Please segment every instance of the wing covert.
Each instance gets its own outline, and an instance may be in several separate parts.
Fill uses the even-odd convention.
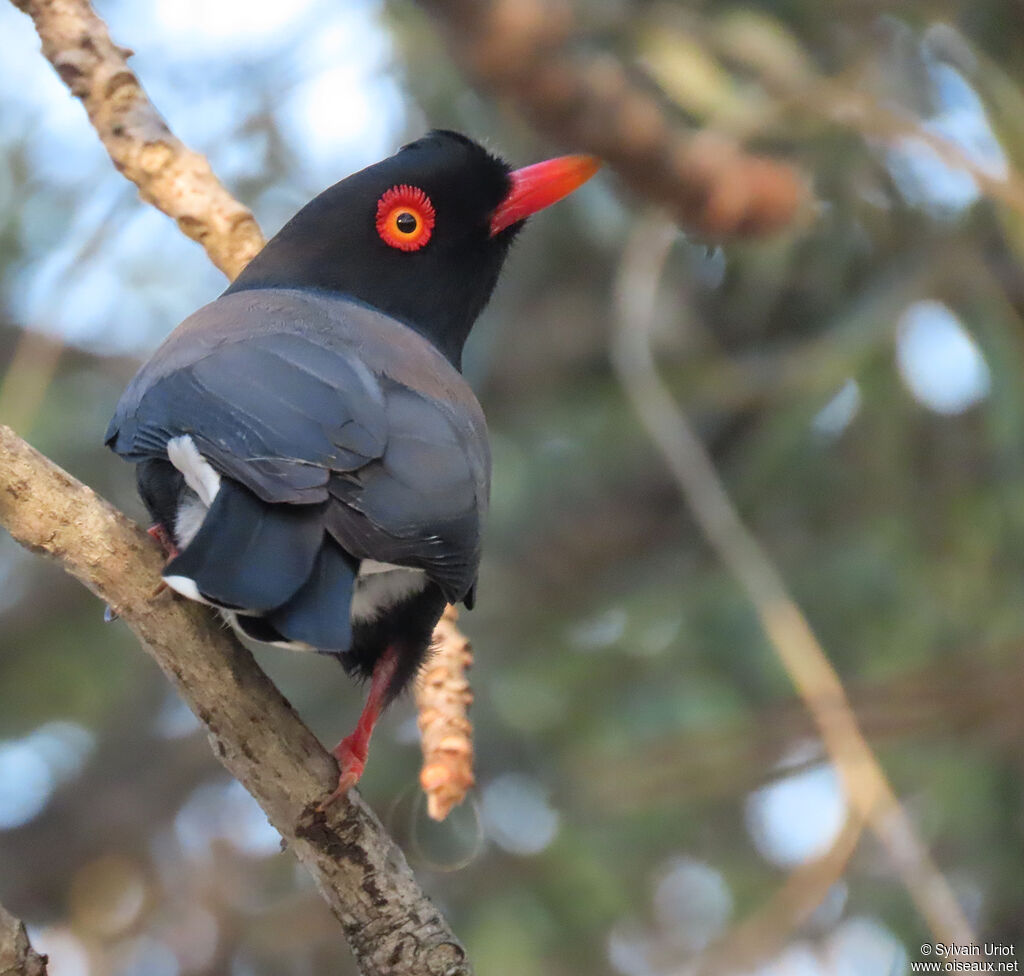
[[[488,502],[490,464],[484,417],[463,378],[428,343],[405,326],[374,311],[338,301],[312,303],[307,295],[294,303],[289,294],[247,299],[245,310],[254,320],[247,331],[234,325],[243,294],[229,295],[206,307],[176,331],[128,386],[107,432],[107,444],[129,461],[166,456],[166,441],[186,433],[220,474],[236,479],[268,503],[308,504],[330,500],[325,512],[325,527],[351,555],[425,569],[452,601],[464,598],[474,585],[480,554],[480,524]]]

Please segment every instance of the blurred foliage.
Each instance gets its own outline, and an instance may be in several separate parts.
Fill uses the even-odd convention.
[[[1011,944],[1024,932],[1021,695],[1024,690],[1024,328],[1024,7],[984,0],[837,3],[603,0],[576,6],[581,43],[611,53],[662,94],[665,111],[794,159],[810,175],[820,204],[813,220],[771,240],[718,245],[680,238],[663,283],[657,341],[660,368],[704,435],[735,501],[786,577],[846,682],[864,729],[983,940]],[[472,341],[466,368],[486,407],[494,441],[495,484],[478,608],[463,621],[474,643],[479,792],[449,826],[429,826],[415,787],[418,757],[408,702],[384,721],[363,784],[485,974],[682,973],[713,942],[724,973],[903,973],[927,934],[891,866],[866,836],[811,917],[775,934],[759,961],[729,962],[730,927],[770,902],[793,867],[825,852],[842,825],[843,808],[810,725],[738,588],[707,550],[608,367],[610,291],[634,207],[607,176],[530,224]],[[151,663],[73,580],[1,539],[0,564],[0,901],[27,919],[58,975],[299,974],[353,971],[334,919],[246,800],[228,781]],[[79,110],[38,55],[29,22],[9,6],[0,10],[6,54],[0,80],[0,364],[17,364],[0,389],[46,390],[33,411],[10,393],[2,420],[125,510],[141,518],[130,470],[101,448],[103,427],[136,362],[181,318],[223,286],[198,249],[139,201],[109,165]],[[97,4],[177,134],[204,153],[270,232],[316,191],[432,125],[463,129],[520,163],[549,152],[502,103],[466,89],[429,20],[408,4],[106,2]],[[326,742],[341,737],[358,711],[359,694],[333,662],[259,650],[260,660]],[[42,332],[63,346],[54,362],[25,353],[26,337]]]

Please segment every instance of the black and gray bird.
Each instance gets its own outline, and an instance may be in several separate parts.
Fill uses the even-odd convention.
[[[463,344],[494,287],[513,239],[529,215],[565,196],[596,172],[597,160],[583,156],[564,157],[516,170],[462,134],[435,131],[326,190],[296,214],[221,296],[180,324],[126,387],[106,435],[106,444],[137,467],[138,488],[169,558],[163,573],[167,585],[186,597],[219,607],[247,637],[276,645],[337,655],[349,674],[373,679],[357,729],[335,749],[343,773],[333,799],[359,780],[373,726],[382,709],[410,682],[422,662],[445,602],[473,603],[490,482],[489,442],[481,407],[460,372]]]

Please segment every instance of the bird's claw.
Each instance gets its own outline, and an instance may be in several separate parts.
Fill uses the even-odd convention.
[[[179,556],[179,550],[172,537],[163,524],[156,522],[147,529],[147,534],[159,544],[164,553],[167,562]],[[161,580],[151,594],[149,599],[155,599],[169,589],[168,585],[165,580]]]
[[[161,547],[168,561],[176,557],[180,553],[172,537],[163,524],[158,522],[153,524],[146,530],[148,535],[156,541]]]
[[[341,774],[336,789],[317,806],[318,812],[324,812],[338,800],[349,792],[359,781],[363,773],[367,756],[367,750],[359,748],[360,743],[351,741],[357,737],[353,734],[340,742],[332,752],[338,761],[341,770]]]

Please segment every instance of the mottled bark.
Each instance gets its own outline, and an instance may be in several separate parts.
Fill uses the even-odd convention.
[[[0,976],[47,976],[47,959],[34,951],[29,941],[23,923],[8,912],[0,904]]]
[[[25,548],[52,558],[110,606],[134,632],[208,730],[214,752],[227,769],[251,792],[299,860],[310,870],[322,894],[342,924],[363,973],[369,976],[457,976],[471,972],[463,950],[439,911],[420,890],[402,854],[371,811],[355,793],[321,814],[316,806],[338,781],[336,764],[244,648],[205,607],[163,593],[154,597],[162,564],[161,554],[145,533],[129,519],[4,427],[0,427],[0,522]]]
[[[263,236],[251,212],[239,202],[219,183],[205,158],[187,147],[170,131],[126,61],[132,51],[114,44],[103,21],[96,15],[87,0],[11,0],[33,20],[42,43],[43,52],[72,93],[81,100],[116,169],[138,186],[141,198],[173,218],[184,233],[201,244],[215,265],[230,278],[234,278],[263,246]]]

